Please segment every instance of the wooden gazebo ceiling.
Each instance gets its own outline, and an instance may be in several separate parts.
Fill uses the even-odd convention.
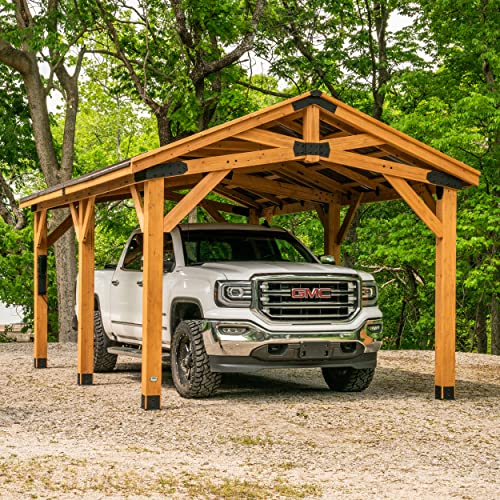
[[[23,199],[21,206],[36,205],[35,209],[56,208],[90,197],[99,202],[128,198],[140,192],[144,181],[156,177],[165,177],[165,198],[177,201],[182,197],[182,192],[195,186],[208,172],[229,172],[213,190],[228,200],[229,204],[203,201],[200,206],[247,215],[249,208],[268,214],[287,213],[315,208],[321,204],[336,203],[346,205],[360,202],[374,202],[400,198],[409,185],[429,206],[437,186],[459,188],[478,184],[479,172],[464,164],[318,91],[312,91],[257,112],[172,143],[118,164],[89,174]]]

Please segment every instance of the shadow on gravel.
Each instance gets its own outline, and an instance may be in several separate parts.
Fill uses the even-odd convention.
[[[337,393],[329,390],[321,375],[320,369],[266,370],[254,374],[234,373],[223,374],[223,382],[218,392],[210,399],[221,400],[232,400],[245,399],[250,396],[254,399],[262,398],[262,404],[267,402],[265,396],[289,397],[300,393],[301,400],[308,399],[315,400],[319,399],[380,400],[413,397],[428,399],[434,399],[434,374],[425,374],[394,368],[388,368],[378,367],[373,382],[366,391],[359,393]],[[489,398],[500,398],[500,386],[493,383],[464,380],[459,379],[456,383],[458,400],[479,400]],[[128,378],[140,383],[141,377],[141,363],[136,363],[118,364],[116,372],[123,373],[128,373]],[[169,368],[163,365],[162,384],[168,387],[173,387],[172,376]]]

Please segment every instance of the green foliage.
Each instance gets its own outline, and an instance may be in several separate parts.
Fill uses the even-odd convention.
[[[33,323],[33,281],[34,277],[33,266],[34,259],[33,254],[33,227],[31,214],[27,226],[21,230],[15,230],[0,219],[0,239],[2,243],[0,247],[0,301],[10,305],[17,305],[23,315],[23,320],[30,328]],[[49,252],[48,259],[49,335],[51,339],[57,338],[58,327],[57,322],[57,295],[55,279],[55,260],[52,252]]]

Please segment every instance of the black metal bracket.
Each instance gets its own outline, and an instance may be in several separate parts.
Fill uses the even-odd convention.
[[[435,398],[441,400],[454,400],[455,398],[455,387],[451,386],[435,386]]]
[[[161,409],[160,402],[160,396],[154,395],[147,396],[143,395],[141,395],[141,408],[145,410],[157,410]]]
[[[38,295],[47,295],[47,255],[39,255],[38,258],[37,276],[38,290]]]
[[[318,90],[314,90],[310,92],[310,96],[305,97],[297,101],[292,104],[295,111],[297,111],[311,105],[315,104],[330,112],[335,113],[337,106],[322,97],[321,98],[322,92]]]
[[[329,143],[325,142],[321,143],[312,143],[297,141],[295,141],[294,146],[294,152],[295,156],[313,155],[317,155],[328,158],[330,151],[330,147]]]
[[[427,174],[427,180],[432,184],[455,189],[463,189],[463,182],[459,179],[451,175],[438,171],[432,171]]]
[[[139,182],[143,181],[157,178],[161,178],[179,175],[186,173],[188,169],[187,164],[183,162],[173,162],[171,163],[166,163],[157,165],[135,173],[134,178],[135,182]]]

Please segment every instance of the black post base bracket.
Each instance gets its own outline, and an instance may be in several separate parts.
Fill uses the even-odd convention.
[[[141,408],[145,410],[158,410],[161,408],[160,403],[160,396],[156,395],[150,396],[141,395]]]
[[[93,385],[93,374],[78,374],[77,377],[77,384],[80,385]]]
[[[34,368],[40,369],[41,368],[47,368],[47,358],[34,358]]]
[[[455,387],[453,386],[443,386],[445,387],[439,386],[435,386],[435,399],[444,400],[455,400]]]

